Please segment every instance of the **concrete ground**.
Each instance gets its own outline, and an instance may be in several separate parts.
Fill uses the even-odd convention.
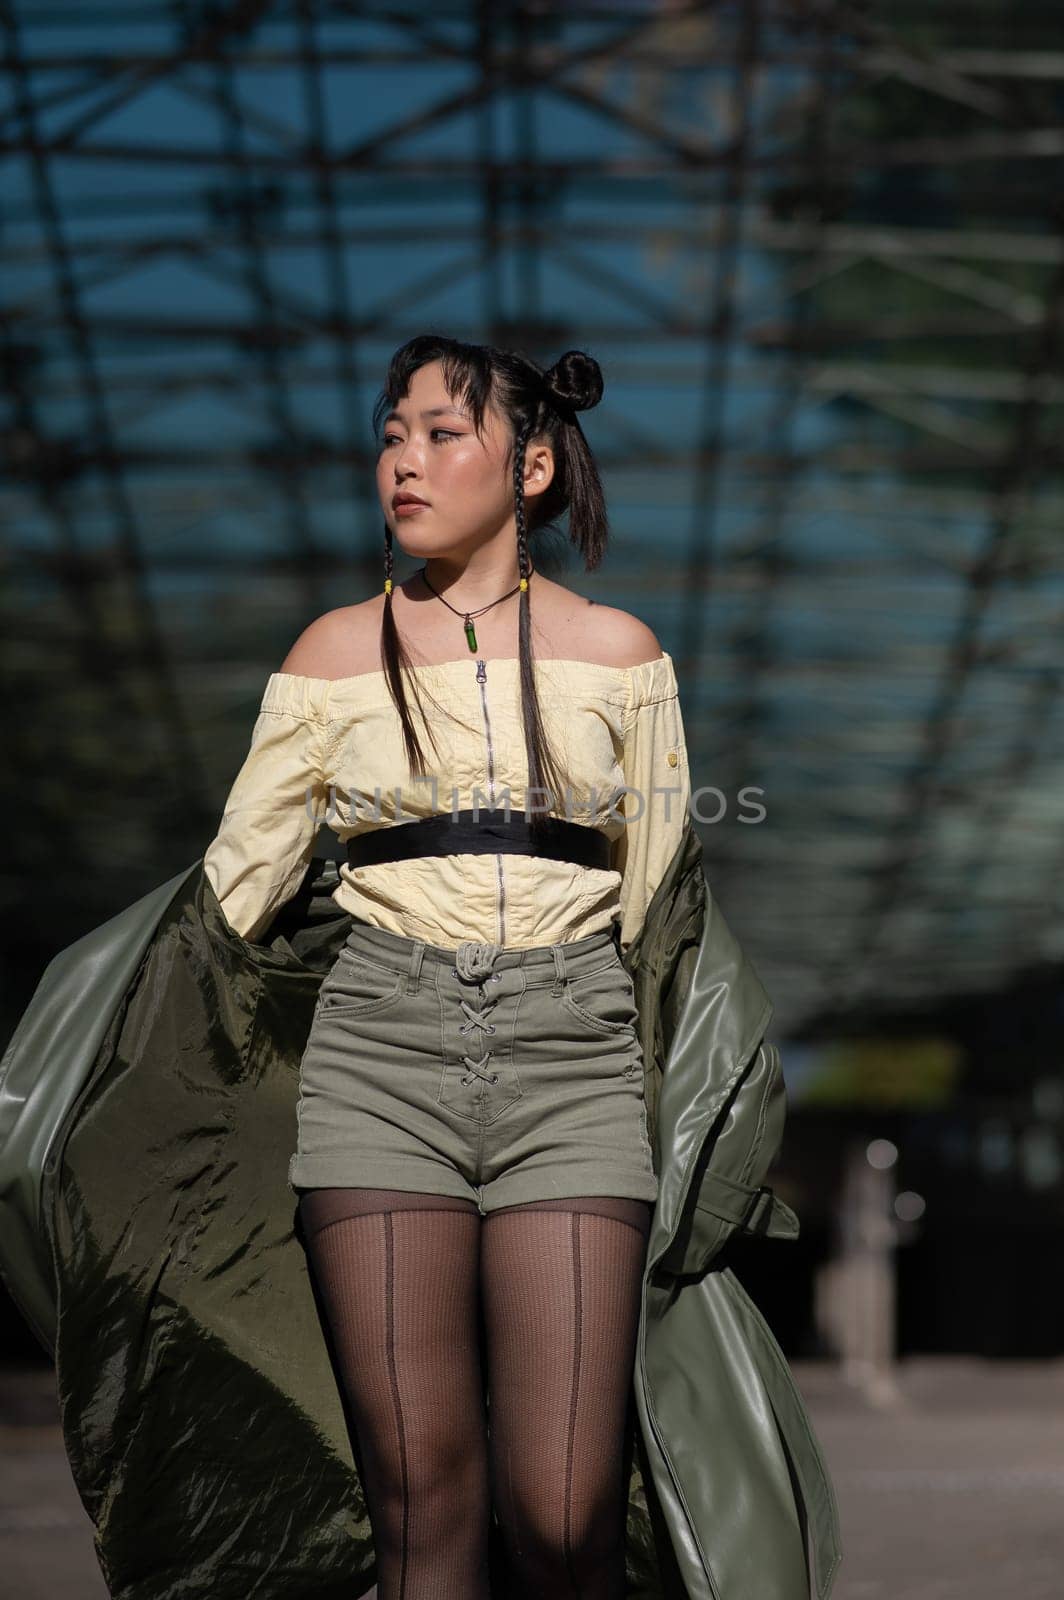
[[[828,1365],[796,1362],[793,1369],[807,1401],[834,1479],[840,1504],[844,1557],[831,1600],[1000,1600],[1000,1596],[1022,1596],[1024,1600],[1060,1600],[1064,1586],[1064,1363],[995,1363],[972,1359],[917,1359],[901,1364],[894,1384],[868,1396]],[[51,1371],[38,1369],[0,1371],[0,1568],[3,1592],[24,1600],[108,1600],[93,1552],[91,1531],[68,1469],[57,1421]]]

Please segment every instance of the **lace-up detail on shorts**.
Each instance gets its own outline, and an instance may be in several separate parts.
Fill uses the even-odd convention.
[[[451,969],[453,976],[478,985],[478,1006],[476,1010],[464,996],[459,1003],[468,1020],[459,1026],[459,1032],[465,1034],[482,1029],[481,1043],[484,1035],[496,1034],[496,1025],[488,1020],[492,1009],[496,1004],[496,998],[486,998],[486,981],[499,981],[502,975],[492,972],[492,966],[503,945],[469,940],[458,945],[456,952],[456,966]],[[479,1059],[464,1054],[463,1059],[469,1069],[469,1075],[460,1081],[467,1086],[476,1077],[493,1084],[498,1082],[499,1073],[484,1071],[493,1052],[489,1047]]]

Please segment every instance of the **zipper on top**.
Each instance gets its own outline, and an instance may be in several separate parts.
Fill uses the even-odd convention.
[[[494,749],[486,691],[486,661],[478,657],[476,668],[476,680],[479,685],[487,748],[487,762],[489,798],[493,807],[496,802]],[[498,889],[497,904],[498,942],[505,944],[505,882],[502,855],[498,853],[495,857]]]

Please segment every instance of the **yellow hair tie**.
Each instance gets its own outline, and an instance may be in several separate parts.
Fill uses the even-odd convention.
[[[522,592],[527,591],[528,587],[528,580],[523,577],[520,580],[520,588]]]
[[[392,591],[392,581],[389,577],[385,581],[385,593],[389,595]]]

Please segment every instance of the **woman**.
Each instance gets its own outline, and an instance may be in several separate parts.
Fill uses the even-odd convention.
[[[602,397],[598,363],[572,350],[548,372],[516,353],[423,335],[395,353],[377,411],[377,488],[385,518],[385,595],[323,615],[305,630],[268,684],[248,754],[203,867],[232,929],[255,940],[303,880],[322,819],[348,848],[334,899],[355,918],[340,956],[322,984],[301,1067],[297,1140],[289,1171],[359,1453],[376,1546],[379,1600],[488,1596],[488,1527],[494,1502],[516,1596],[625,1594],[623,1451],[647,1235],[658,1187],[646,1126],[636,1000],[621,958],[681,837],[689,797],[687,760],[673,665],[649,628],[631,615],[587,602],[543,576],[529,554],[536,533],[568,509],[571,539],[591,571],[606,550],[607,520],[599,476],[576,415]],[[424,564],[407,582],[392,586],[393,538]]]

